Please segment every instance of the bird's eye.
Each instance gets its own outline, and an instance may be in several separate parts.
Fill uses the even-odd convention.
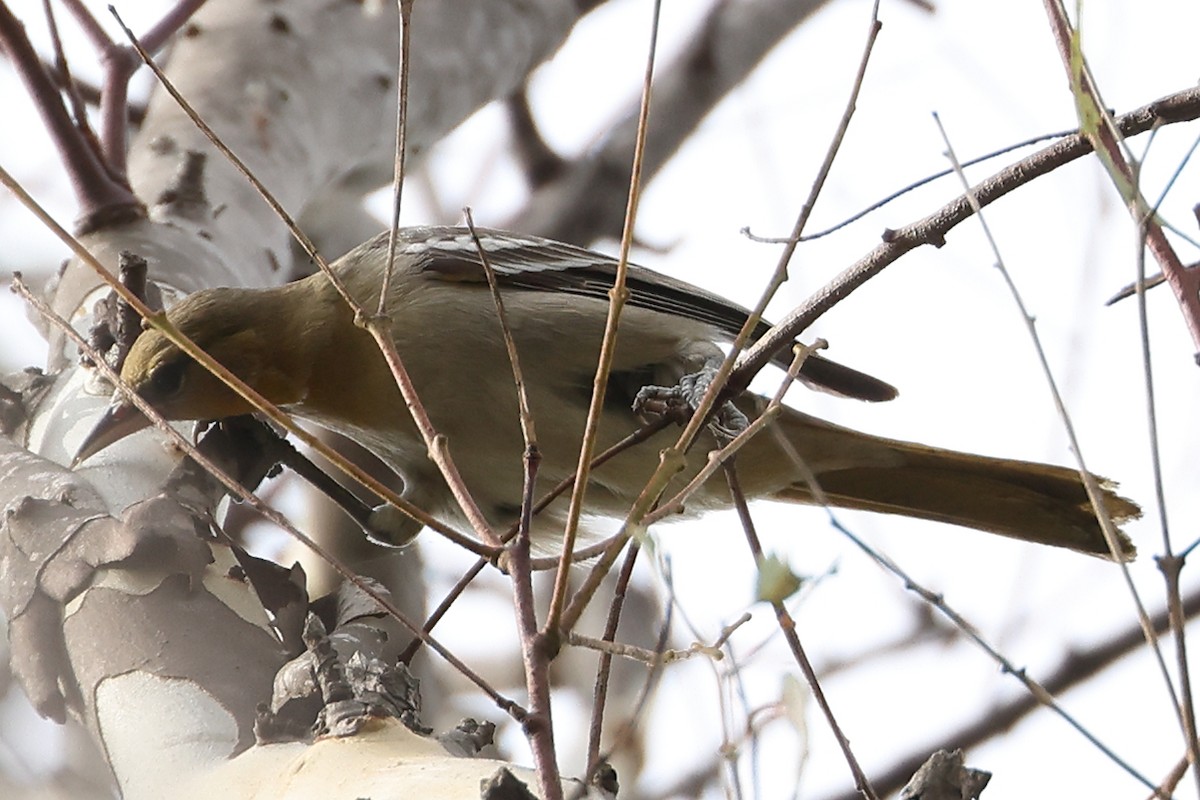
[[[176,359],[162,364],[153,370],[150,380],[150,385],[155,399],[164,399],[169,398],[178,393],[183,385],[186,366],[186,359]]]

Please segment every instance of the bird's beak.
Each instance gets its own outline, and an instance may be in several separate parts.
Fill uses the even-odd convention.
[[[124,399],[114,398],[101,418],[80,445],[72,462],[73,468],[88,458],[120,440],[148,426],[150,421],[133,405]]]

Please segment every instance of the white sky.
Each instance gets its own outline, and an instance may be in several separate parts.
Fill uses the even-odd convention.
[[[830,340],[832,357],[896,383],[902,397],[886,406],[867,406],[796,390],[791,399],[802,408],[872,432],[995,455],[1070,463],[1070,456],[1022,324],[975,223],[956,228],[943,249],[913,252],[821,321],[814,332]],[[845,101],[866,29],[870,3],[841,1],[792,35],[756,75],[728,99],[650,188],[641,207],[639,238],[666,251],[639,253],[639,261],[751,304],[774,263],[778,249],[747,242],[738,229],[779,236],[789,230]],[[1073,127],[1073,106],[1040,2],[943,2],[934,16],[894,0],[882,4],[883,29],[849,135],[812,222],[818,229],[947,164],[931,112],[938,111],[961,159],[1045,132]],[[1133,228],[1099,165],[1089,159],[1039,181],[986,210],[1001,252],[1037,323],[1090,465],[1148,508],[1146,519],[1129,527],[1143,554],[1131,570],[1151,609],[1160,608],[1162,591],[1153,556],[1162,550],[1150,470],[1134,303],[1105,310],[1102,301],[1135,276]],[[1037,676],[1064,656],[1130,624],[1132,606],[1116,568],[1094,560],[926,523],[845,512],[838,517],[947,599],[1011,659]],[[924,646],[833,677],[824,688],[867,773],[1016,692],[1018,684],[973,647]],[[802,574],[836,569],[797,610],[801,636],[818,667],[895,637],[910,621],[913,599],[825,523],[824,511],[761,508],[763,536]],[[534,109],[549,141],[568,154],[587,149],[617,108],[630,100],[643,70],[648,3],[618,0],[591,17],[534,83]],[[1151,0],[1084,4],[1084,47],[1107,103],[1121,112],[1195,83],[1198,4]],[[1041,711],[1001,740],[969,754],[969,764],[997,773],[984,797],[1143,797],[1147,792],[1062,722]],[[1148,300],[1167,498],[1178,549],[1195,537],[1198,374],[1175,301],[1164,286]],[[1159,780],[1184,751],[1154,666],[1142,653],[1061,700],[1090,730],[1152,780]],[[753,579],[734,519],[720,514],[697,525],[661,529],[661,551],[671,557],[679,602],[708,638],[748,607]],[[494,164],[503,114],[495,108],[483,112],[438,148],[429,172],[450,222],[469,203],[479,224],[500,222],[522,202],[511,165]],[[710,671],[697,662],[668,672],[651,729],[651,781],[670,779],[716,742],[719,693]],[[910,195],[831,238],[802,247],[774,313],[778,315],[875,245],[881,231],[922,217],[957,193],[952,177]],[[69,221],[72,203],[38,124],[0,125],[0,162]],[[46,274],[62,255],[10,198],[0,196],[0,270]],[[819,797],[852,783],[823,723],[810,707],[801,796]],[[5,371],[41,362],[42,352],[15,299],[0,293],[0,365]],[[802,743],[777,722],[764,742],[762,797],[789,797]],[[778,697],[784,674],[796,672],[776,635],[745,674],[752,705]],[[1195,125],[1161,131],[1145,167],[1147,194],[1154,199],[1197,133]],[[664,64],[711,3],[666,1],[661,53]],[[1165,218],[1192,233],[1200,179],[1189,165],[1162,207]],[[29,119],[9,70],[0,66],[0,104],[9,119]],[[771,634],[770,611],[753,606],[754,620],[734,640],[743,652]],[[406,193],[409,221],[442,221],[421,191]],[[968,172],[978,179],[1010,161],[1006,157]],[[1194,782],[1184,781],[1177,797],[1195,797]],[[18,15],[41,5],[27,0],[13,4]],[[1185,263],[1198,257],[1189,245],[1178,243]],[[455,557],[434,546],[439,566]]]

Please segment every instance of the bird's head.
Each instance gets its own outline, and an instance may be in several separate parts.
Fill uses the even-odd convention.
[[[168,312],[168,317],[181,333],[274,404],[284,405],[301,401],[307,374],[288,357],[288,325],[274,313],[266,290],[216,289],[198,292],[184,299]],[[175,344],[159,330],[148,328],[137,338],[122,366],[121,377],[130,388],[168,420],[198,420],[219,419],[253,412],[253,406]],[[148,419],[117,392],[107,410],[79,448],[75,458],[77,463],[150,424]]]

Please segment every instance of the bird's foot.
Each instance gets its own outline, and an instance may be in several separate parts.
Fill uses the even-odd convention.
[[[668,416],[682,423],[691,417],[711,385],[717,373],[717,367],[706,365],[698,371],[686,374],[673,386],[644,386],[638,391],[633,404],[634,413],[658,417]],[[707,424],[710,430],[722,444],[730,441],[747,428],[749,421],[745,414],[730,401],[724,401],[715,411]]]

